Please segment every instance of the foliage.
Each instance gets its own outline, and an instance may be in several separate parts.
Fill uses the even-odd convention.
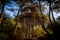
[[[0,40],[5,40],[10,39],[8,40],[12,39],[13,35],[12,37],[12,31],[14,27],[13,23],[14,25],[13,20],[12,18],[7,18],[6,16],[2,19],[4,19],[0,25]]]
[[[60,25],[60,16],[59,17],[58,16],[56,20]]]
[[[37,25],[34,30],[35,31],[35,35],[37,35],[37,37],[43,37],[47,34],[43,29],[40,24],[40,26]]]

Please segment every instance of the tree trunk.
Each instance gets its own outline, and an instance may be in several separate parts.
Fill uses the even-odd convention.
[[[52,26],[51,15],[50,17],[51,6],[51,1],[49,4],[49,20]]]
[[[3,4],[1,13],[0,22],[1,23],[3,19],[4,13],[4,5],[6,4]]]
[[[47,30],[46,28],[45,30],[44,23],[44,18],[41,7],[41,3],[39,1],[40,6],[40,10],[42,17],[42,27],[48,35],[50,35],[48,31]]]
[[[16,22],[13,33],[13,40],[15,39],[16,32],[17,28],[17,26],[19,19],[19,10],[16,18]]]
[[[51,7],[52,16],[54,23],[56,23],[53,12],[53,9]]]
[[[13,31],[13,40],[14,40],[15,36],[15,33],[17,29],[17,25],[19,20],[19,12],[21,11],[19,7],[18,13],[16,18],[16,22],[15,27]],[[20,3],[18,3],[20,7],[22,7],[25,1],[26,0],[23,0],[23,1],[20,6]],[[19,0],[16,1],[19,2]]]

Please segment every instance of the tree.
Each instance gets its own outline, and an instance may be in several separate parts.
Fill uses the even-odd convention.
[[[30,30],[31,29],[32,32],[33,32],[33,34],[32,34],[33,36],[32,37],[34,36],[34,27],[36,27],[37,25],[42,25],[43,22],[42,22],[42,16],[41,16],[41,13],[40,14],[38,10],[36,10],[38,7],[36,7],[36,5],[33,4],[29,6],[26,6],[26,8],[23,9],[24,11],[23,11],[24,13],[20,14],[19,18],[20,20],[19,20],[22,25],[23,26],[24,30],[27,29],[27,30]],[[43,13],[44,23],[48,21],[48,19],[46,19],[45,15]],[[25,27],[24,25],[26,25]],[[46,20],[47,20],[47,21]],[[27,23],[26,23],[27,22]],[[25,28],[26,27],[26,28]],[[30,28],[29,28],[30,27]],[[44,28],[45,28],[45,27]]]
[[[4,15],[4,8],[5,4],[9,1],[7,0],[8,1],[5,0],[1,0],[2,8],[0,19],[0,23],[1,23]]]
[[[17,28],[17,26],[19,19],[19,15],[21,10],[20,7],[22,7],[24,4],[25,0],[22,0],[24,1],[20,4],[19,2],[21,1],[17,0],[16,0],[19,6],[19,9],[17,15],[15,19],[16,22],[13,34],[13,40],[15,39],[16,32]]]
[[[13,34],[11,33],[14,31],[12,31],[14,28],[14,24],[15,26],[14,22],[15,22],[13,18],[11,18],[4,14],[4,16],[1,24],[0,25],[0,40],[12,40],[13,35],[12,37]]]
[[[49,32],[45,29],[45,27],[44,27],[44,18],[43,18],[43,14],[41,9],[41,1],[39,0],[40,10],[42,16],[42,21],[43,23],[42,23],[42,27],[46,32],[49,35]],[[49,13],[49,20],[50,20],[50,22],[52,21],[50,20],[50,13]],[[49,11],[50,12],[50,11]]]

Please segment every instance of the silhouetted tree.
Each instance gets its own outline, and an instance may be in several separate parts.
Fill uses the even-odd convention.
[[[2,5],[2,9],[0,19],[0,24],[2,22],[4,14],[4,7],[7,2],[10,2],[7,0],[0,0]]]
[[[42,23],[42,27],[45,30],[48,35],[50,35],[49,32],[45,29],[45,26],[44,26],[44,18],[43,17],[42,9],[41,8],[43,8],[41,7],[41,1],[39,0],[40,10],[42,16],[42,21],[43,23]],[[49,19],[50,19],[50,13],[49,13]],[[51,12],[49,11],[49,12]],[[52,22],[50,21],[50,22]]]
[[[21,1],[17,0],[16,0],[19,6],[19,8],[16,18],[15,22],[16,21],[15,27],[13,33],[13,40],[15,39],[16,32],[17,28],[17,25],[19,21],[19,15],[21,11],[21,9],[20,9],[24,4],[25,0],[22,0],[24,1],[20,4],[19,2]],[[16,40],[17,40],[17,39],[16,38]]]

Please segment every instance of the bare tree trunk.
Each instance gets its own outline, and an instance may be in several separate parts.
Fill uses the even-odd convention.
[[[56,23],[53,12],[53,9],[51,7],[52,16],[54,23]]]
[[[0,22],[1,23],[3,19],[4,13],[4,5],[6,4],[3,4],[1,13]]]
[[[49,20],[52,26],[53,26],[52,23],[50,14],[51,12],[51,1],[49,4]]]
[[[15,27],[13,33],[13,40],[14,40],[15,33],[17,29],[17,25],[19,20],[19,12],[21,11],[19,7],[18,13],[16,18],[16,22]],[[25,1],[26,0],[23,0],[22,4],[21,2],[21,6],[19,2],[19,4],[20,7],[22,7]],[[20,0],[16,0],[18,3],[19,1]]]
[[[14,40],[16,34],[17,26],[19,19],[19,14],[20,8],[19,10],[16,18],[16,22],[13,33],[13,40]]]
[[[48,31],[47,30],[46,28],[45,30],[44,23],[44,17],[42,12],[40,0],[39,2],[40,6],[40,10],[42,17],[42,27],[48,35],[50,35]]]
[[[4,7],[8,0],[1,0],[2,8],[0,19],[0,24],[2,22],[4,15]]]

